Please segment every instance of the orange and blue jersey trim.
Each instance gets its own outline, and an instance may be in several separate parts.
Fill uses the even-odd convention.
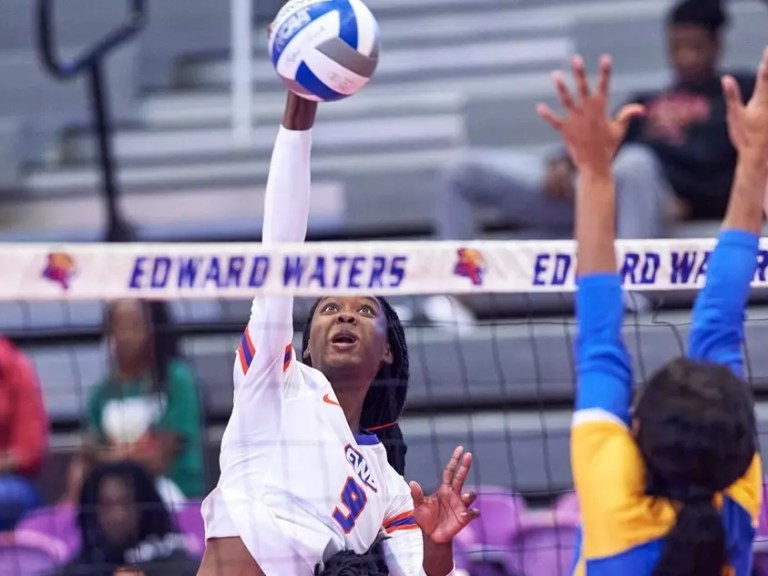
[[[240,360],[241,368],[244,374],[247,373],[248,369],[253,361],[256,351],[255,347],[251,339],[248,329],[246,328],[241,338],[240,344],[237,350],[237,353]]]
[[[413,515],[413,511],[408,511],[384,520],[383,525],[384,530],[388,533],[391,533],[398,530],[408,530],[417,529],[418,526]]]
[[[283,372],[287,371],[290,365],[292,358],[292,344],[287,344],[284,350],[283,367]]]

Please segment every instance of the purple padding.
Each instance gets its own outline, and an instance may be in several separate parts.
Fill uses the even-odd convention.
[[[72,505],[59,505],[50,507],[39,509],[22,519],[16,526],[15,533],[18,539],[28,536],[32,538],[36,535],[42,535],[58,541],[63,545],[63,561],[69,561],[78,553],[81,547],[80,531],[76,521],[76,508]]]
[[[571,572],[574,558],[577,527],[575,523],[559,524],[542,523],[525,526],[518,534],[513,543],[511,555],[514,564],[513,573],[525,576],[568,576]]]
[[[0,542],[0,576],[40,576],[50,573],[62,565],[61,560],[56,557],[55,553],[45,547],[17,542]]]
[[[504,488],[491,486],[483,486],[476,489],[477,498],[473,506],[480,511],[480,517],[469,525],[464,531],[468,531],[474,543],[493,547],[508,548],[513,539],[522,526],[523,518],[526,513],[526,505],[524,500],[518,495]]]
[[[562,495],[558,498],[555,504],[554,511],[557,519],[570,522],[574,520],[578,521],[580,514],[580,508],[577,496],[575,492],[570,492]]]
[[[198,558],[202,558],[205,546],[205,531],[204,522],[201,513],[201,502],[187,502],[175,511],[175,517],[177,528],[184,536],[189,553]]]
[[[480,517],[463,530],[456,539],[462,541],[461,562],[473,576],[502,576],[512,573],[511,558],[509,554],[512,543],[523,525],[526,512],[526,502],[518,495],[506,488],[486,485],[474,489],[478,496],[473,506],[480,511]]]

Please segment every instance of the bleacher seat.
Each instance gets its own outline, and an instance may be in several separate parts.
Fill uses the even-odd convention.
[[[70,504],[59,504],[34,511],[20,520],[14,530],[15,536],[18,541],[32,540],[38,536],[42,536],[50,538],[61,544],[58,559],[63,562],[69,562],[79,551],[81,546],[80,535],[80,530],[77,524],[75,506]]]
[[[205,529],[199,501],[188,501],[174,511],[174,517],[177,528],[185,538],[188,552],[196,558],[202,558],[205,547]]]
[[[577,529],[577,522],[561,522],[557,524],[531,524],[524,527],[517,535],[512,544],[511,556],[515,559],[516,565],[510,573],[526,576],[568,576],[571,572],[574,559]]]
[[[5,539],[0,539],[0,576],[40,576],[47,575],[63,564],[62,547],[61,543],[44,535],[31,534],[22,534]]]

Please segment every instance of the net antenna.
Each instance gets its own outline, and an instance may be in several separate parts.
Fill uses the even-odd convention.
[[[106,241],[119,241],[131,235],[131,227],[122,216],[119,204],[120,189],[116,176],[116,162],[112,145],[112,123],[104,74],[105,61],[110,54],[124,44],[132,40],[144,28],[147,19],[146,0],[128,0],[128,13],[124,23],[108,33],[77,57],[69,61],[62,60],[56,48],[56,37],[54,7],[54,0],[37,0],[37,38],[41,62],[51,75],[62,81],[68,81],[86,73],[88,77],[88,86],[92,112],[94,130],[96,134],[102,180],[103,193],[106,201],[107,219]]]

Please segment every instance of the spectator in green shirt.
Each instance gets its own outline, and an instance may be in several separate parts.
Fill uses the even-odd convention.
[[[180,357],[177,337],[168,330],[169,316],[164,304],[157,302],[149,303],[137,300],[120,300],[111,305],[107,314],[107,329],[112,359],[112,372],[92,390],[88,403],[87,422],[91,435],[86,451],[73,465],[80,469],[70,474],[69,495],[78,493],[77,479],[82,477],[92,464],[129,459],[141,464],[156,477],[159,491],[168,504],[203,496],[204,480],[200,405],[194,375],[189,365]]]

